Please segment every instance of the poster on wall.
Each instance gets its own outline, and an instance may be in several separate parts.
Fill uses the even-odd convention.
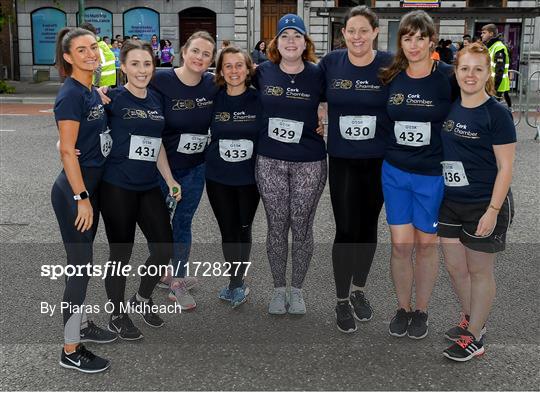
[[[91,23],[97,30],[97,35],[100,37],[106,37],[104,36],[112,37],[112,22],[113,18],[112,13],[104,9],[100,8],[85,8],[85,21]],[[78,12],[77,14],[77,22],[78,20]]]
[[[38,65],[53,65],[55,61],[55,54],[56,36],[59,30],[66,26],[66,14],[60,10],[55,8],[43,8],[35,11],[31,14],[33,64]]]
[[[135,8],[125,12],[123,16],[124,35],[127,36],[137,35],[140,40],[150,41],[152,35],[155,34],[159,37],[160,30],[159,13],[149,8]]]

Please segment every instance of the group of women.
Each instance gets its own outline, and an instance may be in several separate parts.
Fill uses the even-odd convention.
[[[289,13],[279,20],[276,37],[267,45],[267,60],[254,69],[248,54],[234,47],[225,48],[218,59],[215,76],[207,72],[216,52],[215,42],[207,32],[194,33],[181,49],[183,66],[154,74],[152,46],[137,40],[123,44],[120,61],[129,83],[102,96],[91,86],[92,72],[99,59],[95,37],[87,31],[66,28],[58,36],[57,62],[69,75],[56,100],[55,115],[60,135],[60,150],[64,168],[53,186],[52,199],[70,265],[92,262],[92,244],[101,210],[110,246],[110,260],[120,264],[129,263],[137,223],[148,241],[150,253],[146,266],[166,266],[171,258],[172,272],[158,283],[169,288],[169,297],[187,310],[197,306],[189,290],[198,283],[186,273],[192,239],[191,224],[206,182],[208,197],[220,229],[225,262],[249,262],[251,246],[251,227],[260,198],[264,206],[268,223],[267,252],[275,288],[267,310],[272,314],[306,314],[302,288],[313,254],[313,219],[327,179],[327,153],[330,190],[336,226],[332,258],[337,297],[335,311],[338,330],[349,334],[357,330],[356,321],[369,321],[374,313],[364,290],[377,246],[379,215],[384,201],[392,241],[391,272],[397,298],[397,310],[389,326],[390,335],[420,339],[428,334],[428,304],[437,278],[439,237],[450,276],[462,308],[461,322],[445,334],[454,342],[443,354],[453,360],[466,361],[485,352],[482,337],[495,291],[493,272],[495,253],[504,249],[505,235],[514,213],[510,186],[516,137],[511,115],[491,95],[491,66],[487,48],[476,43],[459,52],[455,67],[431,60],[435,36],[433,20],[423,11],[408,12],[400,22],[396,56],[372,48],[379,29],[377,15],[365,5],[351,8],[342,31],[347,48],[329,53],[317,64],[315,48],[300,17]],[[106,277],[106,292],[114,307],[106,332],[85,319],[83,313],[64,311],[65,340],[60,365],[87,373],[108,369],[110,362],[88,351],[80,342],[142,339],[142,333],[122,310],[126,278],[112,273]],[[245,264],[241,264],[218,296],[235,308],[245,302],[250,289],[244,281]],[[89,277],[70,277],[67,281],[63,300],[82,306]],[[160,277],[142,276],[138,291],[127,302],[136,306],[152,305],[151,295]],[[163,320],[149,307],[140,307],[142,319],[151,327],[163,326]],[[321,125],[321,102],[327,102],[328,138],[326,146]],[[289,247],[289,229],[292,233],[292,275],[289,286],[286,273]],[[178,204],[168,212],[165,201]]]

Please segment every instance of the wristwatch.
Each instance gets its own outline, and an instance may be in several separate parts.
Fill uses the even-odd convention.
[[[78,201],[79,200],[83,200],[88,198],[89,197],[89,193],[85,190],[79,194],[74,195],[73,198],[73,199]]]

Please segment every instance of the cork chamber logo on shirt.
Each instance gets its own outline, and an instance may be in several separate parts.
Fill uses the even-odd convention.
[[[395,93],[397,94],[392,94],[389,99],[389,103],[392,105],[399,105],[403,103],[404,99],[404,95],[400,93]]]
[[[146,119],[148,118],[155,121],[164,120],[164,117],[158,111],[154,110],[145,110],[129,108],[121,108],[124,113],[122,117],[124,120],[141,119]]]
[[[230,113],[228,112],[216,112],[215,117],[215,121],[218,122],[226,122],[230,120]]]
[[[195,101],[190,99],[176,99],[172,100],[173,103],[172,110],[177,110],[175,111],[182,110],[190,110],[195,108]]]
[[[333,79],[331,83],[331,88],[334,89],[340,89],[347,90],[352,88],[353,84],[354,83],[350,80],[342,79]]]
[[[284,90],[282,87],[278,86],[272,86],[268,85],[264,87],[263,93],[264,95],[273,96],[279,96],[283,95],[284,91]]]
[[[102,119],[104,115],[104,108],[102,104],[100,104],[91,108],[89,112],[87,117],[87,121],[92,121]]]
[[[452,120],[446,120],[443,124],[443,130],[447,132],[452,132],[454,128],[455,122]]]
[[[442,130],[449,133],[453,132],[454,135],[458,137],[470,139],[480,139],[478,132],[473,131],[469,130],[467,124],[463,124],[459,122],[455,122],[454,120],[448,119],[443,124]]]

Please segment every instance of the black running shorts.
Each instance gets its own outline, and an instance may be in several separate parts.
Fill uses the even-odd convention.
[[[490,235],[483,237],[474,235],[480,219],[489,207],[490,202],[467,203],[452,201],[445,198],[442,203],[439,212],[438,236],[446,238],[459,238],[462,243],[468,248],[477,251],[488,253],[496,253],[505,249],[506,235],[508,229],[512,222],[514,215],[514,204],[512,194],[513,193],[509,192],[498,214],[496,226]]]

